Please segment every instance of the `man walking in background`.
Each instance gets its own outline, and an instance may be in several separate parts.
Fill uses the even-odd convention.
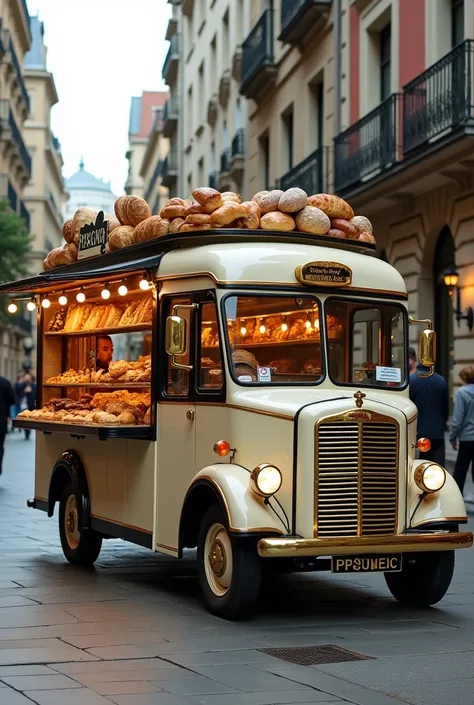
[[[417,407],[418,413],[417,438],[428,438],[431,442],[431,447],[429,451],[420,454],[420,458],[433,461],[445,467],[445,434],[449,413],[449,394],[447,384],[441,375],[435,373],[429,377],[419,376],[429,372],[428,368],[423,367],[417,360],[417,355],[414,349],[409,348],[409,359],[410,383],[409,381],[410,398]]]
[[[0,376],[0,475],[2,472],[2,465],[4,453],[4,444],[7,430],[11,407],[15,404],[15,398],[11,384],[5,377]]]
[[[36,383],[33,378],[31,374],[25,374],[24,379],[24,388],[23,390],[27,405],[28,410],[31,411],[36,408]],[[29,429],[25,429],[25,439],[30,439],[31,430]]]

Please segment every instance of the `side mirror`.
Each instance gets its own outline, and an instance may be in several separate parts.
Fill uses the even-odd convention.
[[[423,366],[433,368],[436,362],[436,334],[434,330],[425,329],[420,332],[419,339],[419,352],[418,356],[420,361]]]
[[[173,315],[168,317],[166,321],[166,332],[165,345],[166,353],[171,356],[182,356],[186,354],[186,320],[182,317]]]

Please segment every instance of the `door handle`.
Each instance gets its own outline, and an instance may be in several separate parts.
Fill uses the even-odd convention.
[[[196,412],[192,409],[188,409],[186,412],[186,419],[192,422],[194,421],[195,413]]]

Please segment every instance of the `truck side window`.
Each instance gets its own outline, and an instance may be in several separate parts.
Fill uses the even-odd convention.
[[[200,329],[201,327],[200,342],[200,358],[199,387],[204,390],[218,390],[222,389],[223,383],[222,360],[217,315],[217,308],[215,302],[206,303],[201,306]]]
[[[168,370],[167,368],[166,393],[168,395],[178,397],[188,397],[189,393],[190,379],[190,371],[179,369],[172,366],[170,357],[166,354]],[[176,313],[187,320],[187,354],[177,359],[180,364],[190,364],[190,348],[191,312],[185,309],[181,309]],[[191,304],[190,298],[181,296],[174,298],[168,300],[167,315],[173,315],[173,307],[177,304]]]

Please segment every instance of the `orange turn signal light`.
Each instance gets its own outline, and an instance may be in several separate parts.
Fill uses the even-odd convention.
[[[231,452],[231,448],[229,443],[227,441],[223,440],[219,440],[214,444],[214,448],[213,449],[215,453],[221,457],[225,457],[226,456]]]
[[[424,453],[428,452],[431,448],[431,441],[427,438],[420,438],[417,443],[417,447],[420,451]]]

